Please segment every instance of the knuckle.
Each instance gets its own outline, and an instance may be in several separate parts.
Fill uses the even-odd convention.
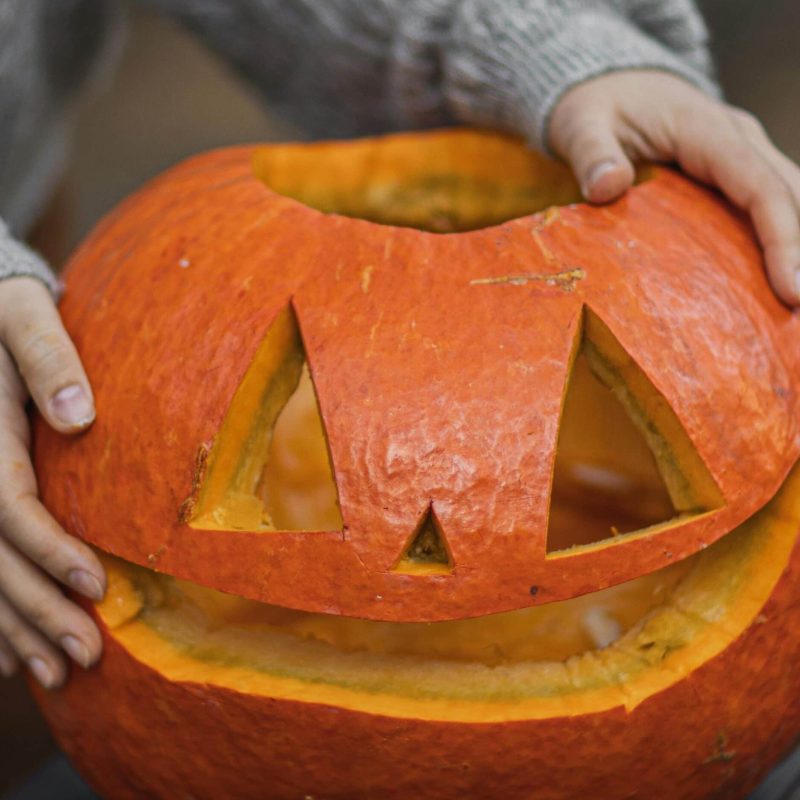
[[[24,609],[24,613],[27,620],[39,630],[48,631],[53,627],[54,620],[57,616],[50,603],[43,601],[37,601],[30,604]]]
[[[784,207],[792,202],[791,192],[785,182],[771,169],[764,165],[758,174],[754,174],[751,184],[752,201],[767,210],[776,209]]]
[[[69,612],[69,602],[59,593],[48,583],[31,594],[18,604],[18,613],[24,617],[24,621],[28,623],[38,630],[51,637],[64,633],[66,628],[71,622],[72,616]]]
[[[1,526],[5,516],[14,509],[16,497],[10,482],[6,480],[0,480],[0,526]]]
[[[16,534],[16,516],[14,504],[6,498],[0,499],[0,541],[10,540]]]
[[[566,99],[571,101],[561,109],[561,113],[552,115],[550,129],[550,144],[564,154],[574,158],[582,152],[591,147],[598,148],[606,139],[600,132],[606,133],[610,131],[612,127],[608,115],[590,106],[576,107],[571,97]]]
[[[53,378],[59,377],[72,368],[73,354],[72,349],[67,345],[61,332],[50,329],[36,332],[22,341],[16,354],[20,372],[26,380],[47,376]]]
[[[696,102],[681,102],[675,106],[671,114],[664,116],[669,116],[673,122],[672,129],[675,133],[684,132],[692,136],[704,134],[708,129],[709,123],[715,124],[717,116],[713,108],[700,105]]]
[[[61,549],[58,542],[53,540],[51,536],[44,536],[26,548],[25,554],[36,564],[52,574],[53,572],[60,571],[60,560]]]
[[[750,112],[740,108],[732,107],[728,110],[736,125],[750,132],[764,133],[764,127],[758,118]]]
[[[730,118],[727,114],[725,104],[701,94],[687,99],[677,105],[676,114],[681,122],[690,127],[692,131],[703,137],[704,141],[709,140],[708,131],[713,130],[730,133],[732,127]]]
[[[571,156],[576,166],[588,166],[608,156],[610,148],[609,139],[606,129],[596,125],[577,126],[565,141],[565,149]]]

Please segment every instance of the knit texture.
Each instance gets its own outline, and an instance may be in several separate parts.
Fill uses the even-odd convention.
[[[561,96],[573,85],[609,71],[630,68],[652,68],[669,71],[716,95],[703,20],[690,0],[352,0],[139,0],[143,4],[173,15],[229,61],[269,103],[315,137],[338,137],[461,123],[498,127],[525,136],[533,146],[546,150],[548,117]],[[112,30],[115,0],[4,0],[0,5],[0,213],[13,222],[16,234],[32,221],[31,209],[43,206],[59,168],[57,131],[68,116],[69,102],[83,85]],[[15,242],[4,225],[0,230],[0,278],[26,273],[45,281],[54,291],[57,285],[39,256]]]
[[[57,300],[61,291],[61,284],[43,259],[36,253],[24,244],[13,237],[4,223],[0,219],[0,280],[12,277],[31,277],[39,280],[44,283]]]

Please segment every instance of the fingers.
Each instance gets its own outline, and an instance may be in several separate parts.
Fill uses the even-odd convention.
[[[698,113],[693,120],[682,127],[680,137],[676,144],[677,161],[690,175],[717,186],[734,203],[750,215],[763,249],[769,278],[777,295],[789,305],[800,305],[800,215],[794,193],[773,165],[778,159],[765,157],[763,143],[757,146],[728,118],[723,121]],[[708,132],[712,125],[716,135],[709,137]]]
[[[57,310],[47,289],[36,279],[21,277],[0,282],[0,341],[11,354],[37,406],[52,428],[67,433],[82,430],[93,421],[95,413],[91,388],[74,346],[64,328]]]
[[[0,580],[3,599],[18,618],[19,624],[12,630],[0,628],[0,632],[16,648],[15,636],[19,635],[18,627],[27,628],[23,638],[30,639],[33,631],[38,637],[42,634],[53,644],[62,649],[77,663],[87,668],[99,658],[102,648],[102,643],[99,632],[91,619],[83,610],[64,596],[55,584],[8,543],[0,539]],[[23,652],[16,650],[23,657]]]
[[[622,195],[633,183],[635,172],[631,163],[620,146],[607,121],[595,119],[583,119],[578,122],[576,131],[568,137],[563,155],[570,164],[581,186],[583,196],[591,203],[603,203],[611,201]]]
[[[27,447],[27,420],[22,405],[14,396],[13,383],[19,382],[7,353],[0,349],[0,387],[6,390],[0,392],[0,535],[31,560],[58,580],[93,600],[100,600],[105,590],[104,571],[96,555],[88,546],[65,533],[36,497],[36,482]]]
[[[88,615],[61,593],[56,585],[9,544],[0,537],[0,670],[5,675],[13,674],[20,660],[29,668],[34,676],[45,688],[50,689],[62,684],[66,676],[65,660],[61,650],[82,667],[87,668],[97,661],[102,651],[102,641],[98,630]]]
[[[582,193],[587,200],[594,203],[608,202],[622,195],[633,183],[635,176],[634,167],[623,149],[613,128],[613,118],[609,109],[598,107],[594,101],[587,102],[578,86],[575,96],[565,98],[554,112],[550,127],[550,141],[554,151],[569,163],[581,186]]]
[[[90,599],[97,601],[102,599],[105,589],[104,572],[96,556],[89,547],[63,531],[34,495],[20,495],[12,505],[2,499],[6,494],[4,490],[0,495],[0,532],[6,541],[58,581]]]
[[[66,677],[66,662],[51,644],[19,615],[6,598],[0,595],[0,635],[11,650],[15,653],[14,660],[20,659],[44,688],[51,689],[61,685]]]
[[[23,405],[24,392],[16,369],[5,349],[0,346],[0,673],[12,672],[21,660],[44,686],[51,688],[62,683],[66,672],[62,650],[81,666],[89,666],[99,658],[102,643],[98,630],[85,612],[65,597],[47,573],[92,599],[101,599],[105,583],[104,572],[96,556],[85,544],[67,535],[36,498],[36,481],[27,448],[27,420]]]
[[[764,252],[768,276],[776,294],[790,306],[800,305],[800,169],[774,147],[754,117],[719,103],[676,76],[649,70],[628,70],[594,78],[568,91],[553,110],[548,128],[550,147],[570,163],[583,187],[584,195],[594,203],[616,198],[634,180],[629,158],[677,162],[690,176],[718,187],[730,200],[750,215]]]

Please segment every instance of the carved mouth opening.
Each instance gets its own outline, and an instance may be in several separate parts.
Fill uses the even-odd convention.
[[[650,695],[669,686],[723,650],[755,621],[787,564],[800,522],[800,471],[796,468],[774,500],[740,527],[706,549],[679,564],[613,588],[568,601],[473,619],[432,623],[396,623],[362,620],[279,608],[223,594],[109,558],[110,591],[98,610],[111,635],[135,658],[174,681],[218,684],[240,692],[326,703],[375,713],[452,720],[528,719],[595,711],[621,705],[630,709]]]

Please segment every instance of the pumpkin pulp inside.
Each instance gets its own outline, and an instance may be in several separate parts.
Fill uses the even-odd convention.
[[[472,721],[544,718],[632,706],[677,681],[724,649],[757,617],[787,563],[800,520],[800,471],[795,470],[776,498],[750,520],[702,552],[658,572],[583,597],[472,619],[430,623],[372,621],[282,608],[227,595],[108,557],[109,591],[98,611],[113,636],[137,659],[173,680],[215,684],[245,693],[323,703],[396,716]],[[616,536],[635,535],[721,506],[721,495],[668,406],[615,343],[611,334],[587,308],[574,351],[570,383],[564,398],[550,509],[547,557],[566,558],[576,548],[612,546]],[[579,199],[577,188],[565,168],[518,149],[487,153],[485,139],[476,139],[473,157],[467,135],[462,152],[443,145],[438,157],[418,161],[413,149],[386,151],[336,147],[334,159],[325,148],[273,148],[255,156],[255,173],[273,189],[324,211],[442,232],[468,230]],[[343,527],[324,431],[294,314],[289,307],[274,323],[235,396],[212,455],[191,526],[256,530],[334,530]],[[423,576],[457,569],[433,526],[418,546],[398,555],[397,570]],[[441,172],[431,176],[430,163],[439,163]]]

